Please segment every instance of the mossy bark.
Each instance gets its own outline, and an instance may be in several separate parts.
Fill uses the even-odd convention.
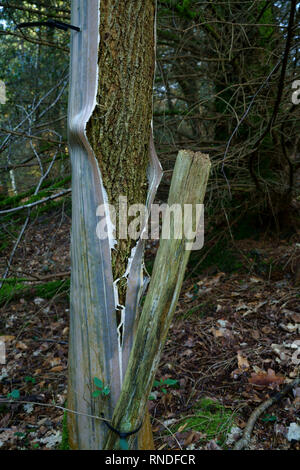
[[[127,197],[128,206],[132,204],[145,204],[148,186],[146,172],[149,161],[149,148],[152,114],[152,93],[155,63],[155,0],[100,0],[100,38],[98,62],[99,74],[97,104],[93,114],[87,126],[87,136],[100,166],[104,186],[108,196],[108,202],[117,209],[120,195]],[[121,278],[125,271],[132,246],[132,240],[119,240],[116,249],[112,251],[112,264],[114,280]],[[126,280],[122,278],[118,284],[120,304],[125,304]]]
[[[148,186],[146,172],[149,161],[149,148],[152,114],[152,95],[155,64],[155,0],[149,0],[113,0],[100,0],[100,41],[98,62],[99,74],[97,104],[93,114],[87,126],[87,135],[99,164],[105,189],[110,203],[117,209],[120,195],[127,197],[128,206],[132,204],[145,204]],[[112,268],[114,280],[119,279],[118,290],[120,304],[125,305],[127,281],[123,276],[127,265],[133,243],[130,239],[119,240],[116,249],[112,251]],[[146,425],[140,432],[139,448],[154,448],[149,416]],[[121,319],[117,317],[117,322]]]

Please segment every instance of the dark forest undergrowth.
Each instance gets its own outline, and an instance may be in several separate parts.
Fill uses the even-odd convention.
[[[207,243],[202,251],[194,255],[188,269],[175,316],[164,350],[149,402],[156,449],[231,449],[241,434],[252,411],[297,376],[300,332],[300,293],[297,269],[300,257],[299,231],[273,237],[262,231],[253,235],[245,233],[243,237],[225,236],[217,243]],[[6,363],[0,366],[0,449],[66,449],[66,432],[64,423],[64,412],[60,407],[66,406],[70,268],[69,248],[70,238],[70,208],[68,202],[50,213],[37,215],[33,220],[17,250],[9,277],[0,292],[0,335],[6,346]],[[250,449],[297,449],[299,445],[297,438],[300,403],[300,387],[296,388],[261,416],[256,423],[250,445]],[[147,265],[150,271],[157,246],[148,243],[146,254]],[[5,267],[9,246],[3,246],[0,262],[1,272]]]

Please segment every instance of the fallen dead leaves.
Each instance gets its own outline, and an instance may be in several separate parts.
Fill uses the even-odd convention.
[[[242,351],[238,351],[237,356],[238,365],[238,369],[242,371],[246,371],[249,370],[250,367],[249,362],[246,357],[243,356],[241,352]]]
[[[229,446],[233,444],[254,408],[280,388],[297,373],[297,365],[292,363],[292,358],[298,350],[300,316],[299,293],[293,289],[289,280],[278,278],[276,282],[268,282],[259,275],[243,273],[229,274],[218,272],[211,276],[204,274],[184,285],[177,311],[162,357],[157,378],[170,377],[178,381],[178,388],[168,389],[166,395],[160,391],[154,391],[155,400],[150,402],[151,414],[165,423],[194,413],[194,405],[202,396],[209,396],[237,414]],[[41,298],[36,298],[29,302],[23,299],[12,303],[0,312],[5,324],[5,334],[0,339],[7,345],[8,362],[0,371],[0,393],[4,397],[15,388],[20,389],[22,398],[38,397],[37,402],[65,404],[66,390],[67,344],[68,330],[68,303],[48,302]],[[25,407],[14,405],[14,409],[9,408],[0,417],[0,426],[10,429],[0,434],[0,446],[11,449],[32,448],[36,445],[46,448],[53,443],[54,448],[59,445],[62,415],[61,410],[43,409],[37,406]],[[287,437],[291,424],[297,424],[295,418],[300,402],[300,392],[296,390],[294,397],[287,397],[282,406],[269,413],[277,420],[261,421],[254,431],[252,448],[290,448],[291,444]],[[27,242],[33,244],[28,252],[33,272],[42,276],[41,267],[47,264],[51,270],[64,271],[69,269],[68,249],[69,225],[61,229],[59,239],[54,245],[48,239],[48,227],[41,239],[46,246],[42,249],[36,237],[30,235]],[[201,440],[205,449],[220,449],[218,440],[183,426],[175,436],[182,448],[197,449]],[[157,448],[176,449],[178,444],[172,435],[154,421],[155,437]],[[24,383],[26,375],[35,378],[35,383]],[[25,262],[21,256],[16,262],[23,268]],[[28,432],[27,426],[34,426],[34,432]],[[14,435],[22,432],[26,437]]]
[[[284,383],[285,381],[285,377],[279,376],[276,375],[274,370],[269,368],[267,372],[261,370],[260,369],[258,373],[251,373],[251,377],[248,380],[250,384],[262,387],[267,387],[271,385],[280,385]]]

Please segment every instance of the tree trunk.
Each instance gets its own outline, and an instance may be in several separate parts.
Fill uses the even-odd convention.
[[[69,413],[69,432],[70,444],[73,449],[102,449],[107,433],[107,426],[97,418],[103,416],[110,421],[119,396],[130,353],[141,285],[143,246],[142,240],[133,243],[130,239],[120,240],[114,247],[109,239],[100,240],[96,235],[97,219],[96,215],[97,207],[107,201],[118,209],[118,199],[120,195],[127,197],[128,204],[145,203],[151,204],[160,178],[160,169],[151,138],[152,102],[152,92],[155,62],[155,0],[73,0],[71,23],[80,27],[82,32],[72,32],[71,59],[71,77],[69,107],[69,137],[72,166],[72,262],[68,408],[82,414]],[[109,396],[93,397],[95,376],[111,389]],[[145,439],[139,439],[149,444],[149,426],[145,426]],[[106,221],[111,215],[106,211]]]

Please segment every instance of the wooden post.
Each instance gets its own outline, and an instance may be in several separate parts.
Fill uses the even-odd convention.
[[[147,403],[162,351],[175,309],[182,284],[185,270],[190,253],[186,248],[187,239],[183,235],[181,239],[172,238],[168,239],[161,239],[154,266],[148,293],[143,307],[120,396],[113,415],[113,427],[126,433],[136,429],[144,418]],[[208,156],[198,152],[183,150],[178,154],[171,184],[168,205],[180,204],[183,209],[184,204],[203,204],[210,168],[210,161]],[[105,449],[118,448],[117,435],[109,431]]]

